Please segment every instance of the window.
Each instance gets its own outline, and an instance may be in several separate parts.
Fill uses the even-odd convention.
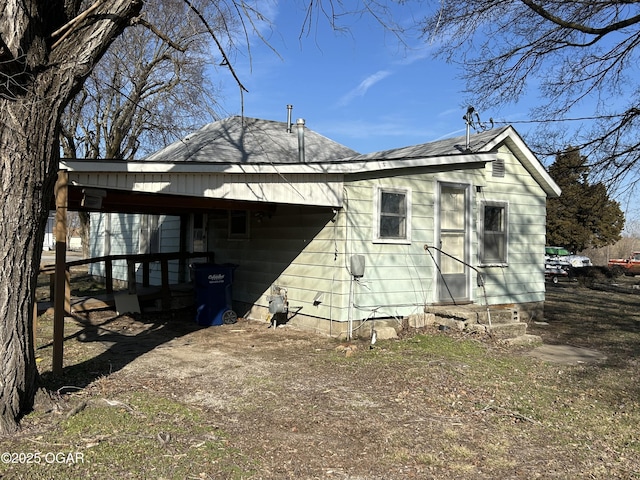
[[[409,243],[410,239],[410,213],[411,208],[410,195],[410,191],[405,189],[390,189],[378,188],[376,192],[374,209],[375,213],[374,226],[374,241],[378,242],[399,243]]]
[[[148,254],[159,253],[161,244],[161,230],[159,222],[159,217],[156,215],[140,215],[139,249],[139,253]]]
[[[483,264],[507,264],[508,219],[508,207],[506,203],[500,202],[484,202],[482,209],[482,235],[480,253],[480,262]]]
[[[202,213],[194,213],[192,216],[191,242],[192,252],[203,252],[207,251],[207,237],[206,233],[207,215]]]
[[[230,210],[229,213],[229,239],[245,239],[249,238],[249,217],[246,211],[236,210]]]

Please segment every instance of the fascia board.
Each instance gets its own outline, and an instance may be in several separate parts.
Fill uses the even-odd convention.
[[[528,147],[518,133],[511,126],[486,145],[483,149],[488,150],[494,150],[501,142],[506,142],[516,155],[523,165],[537,181],[549,197],[559,197],[561,194],[561,189],[552,178],[539,160]]]
[[[196,174],[285,174],[289,173],[306,174],[347,174],[380,171],[403,168],[428,167],[475,163],[484,163],[493,161],[496,157],[495,153],[474,153],[451,156],[399,159],[392,159],[370,160],[365,161],[297,164],[230,164],[194,162],[175,163],[138,161],[116,161],[102,160],[98,161],[64,160],[60,162],[61,168],[72,172],[95,173],[173,173]]]

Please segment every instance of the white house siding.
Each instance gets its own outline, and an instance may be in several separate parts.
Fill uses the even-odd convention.
[[[392,176],[379,176],[375,178],[361,178],[345,184],[347,189],[345,204],[351,223],[349,234],[349,252],[364,255],[367,263],[364,277],[356,284],[355,299],[359,318],[373,317],[402,317],[423,311],[425,306],[435,301],[435,279],[436,271],[432,257],[425,249],[425,245],[433,245],[436,219],[435,212],[437,181],[474,184],[480,176],[475,170],[454,170],[444,173],[426,169],[396,171]],[[374,204],[373,199],[377,186],[388,188],[409,188],[411,192],[411,242],[406,244],[373,243]]]
[[[221,198],[227,200],[237,200],[314,205],[340,206],[342,201],[342,175],[335,174],[278,173],[278,167],[274,166],[271,173],[260,174],[254,173],[214,173],[206,172],[184,173],[177,172],[147,173],[127,171],[103,173],[99,172],[84,173],[72,172],[69,179],[75,184],[87,187],[155,193],[195,196],[207,198]],[[248,164],[247,170],[254,168]]]
[[[487,165],[485,173],[486,186],[476,199],[479,205],[482,200],[508,201],[509,217],[508,265],[504,267],[481,267],[490,304],[508,304],[544,301],[545,288],[544,279],[544,250],[546,231],[546,196],[539,184],[535,181],[509,149],[503,146],[499,151],[499,155],[505,162],[505,178],[492,178],[492,167]],[[476,293],[477,298],[483,295],[479,287]]]
[[[367,174],[354,175],[345,181],[344,208],[339,210],[334,223],[332,209],[289,206],[279,206],[272,218],[251,218],[249,240],[227,240],[227,214],[210,215],[209,248],[215,251],[217,261],[239,264],[234,281],[234,299],[244,305],[268,306],[267,297],[275,286],[287,288],[290,309],[289,318],[308,316],[347,322],[350,316],[355,321],[367,318],[402,317],[423,311],[424,307],[434,303],[437,271],[432,258],[424,247],[433,244],[436,228],[435,207],[438,182],[470,184],[471,212],[470,260],[472,265],[478,265],[478,226],[482,199],[509,202],[509,264],[505,267],[480,267],[484,277],[488,300],[491,305],[537,302],[544,300],[543,262],[539,261],[545,236],[545,193],[510,153],[504,149],[501,153],[506,162],[505,178],[491,178],[491,168],[476,164],[471,168],[442,171],[415,168],[395,171],[393,175]],[[377,187],[411,189],[411,242],[406,244],[374,243],[373,238],[374,212],[373,198]],[[365,276],[352,284],[348,263],[354,254],[365,255]],[[485,299],[474,272],[471,276],[471,297],[474,302],[484,305]],[[353,286],[354,304],[350,311],[349,294]],[[314,298],[321,293],[320,305],[314,305]]]
[[[179,252],[180,248],[180,217],[161,215],[158,219],[158,225],[160,240],[160,248],[158,253],[172,253]],[[149,276],[150,285],[161,286],[161,266],[159,262],[150,264]],[[179,260],[173,260],[168,263],[169,273],[169,283],[174,284],[179,283]],[[138,268],[136,274],[136,278],[138,282],[142,282],[142,269]],[[136,253],[144,253],[141,250]]]
[[[138,215],[110,213],[90,213],[90,242],[91,248],[90,257],[127,254],[137,252],[139,239],[140,219]],[[113,266],[113,280],[127,280],[127,266],[125,261],[114,261]],[[101,262],[91,264],[89,273],[98,276],[105,276],[105,264]]]
[[[142,215],[136,214],[108,213],[91,213],[90,220],[90,258],[111,255],[138,254],[144,252],[140,252],[140,234],[142,226]],[[180,217],[162,215],[158,219],[158,224],[160,239],[160,252],[179,252],[180,222]],[[115,260],[113,264],[113,279],[127,281],[127,263],[123,260]],[[150,285],[161,285],[161,272],[159,263],[150,264]],[[105,277],[105,266],[103,262],[90,264],[89,274],[101,277]],[[178,283],[178,261],[171,261],[169,265],[169,283]],[[138,282],[142,282],[142,269],[139,265],[135,276]]]
[[[302,317],[339,320],[347,318],[346,306],[348,302],[348,274],[345,264],[343,235],[344,231],[343,215],[339,212],[334,223],[334,212],[331,208],[279,205],[271,217],[264,216],[260,221],[254,214],[250,220],[250,238],[245,240],[227,240],[227,213],[209,214],[209,248],[216,252],[216,262],[221,263],[233,263],[239,265],[234,276],[233,289],[235,302],[248,307],[255,305],[264,307],[260,314],[251,312],[251,316],[266,316],[266,308],[274,287],[286,288],[289,302],[289,318]],[[323,295],[318,304],[314,306],[314,300],[319,293]],[[241,310],[241,316],[248,313]]]

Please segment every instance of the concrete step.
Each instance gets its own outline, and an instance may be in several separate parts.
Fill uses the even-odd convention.
[[[486,308],[478,305],[452,305],[450,306],[431,306],[422,314],[411,316],[409,320],[409,325],[414,328],[418,328],[430,325],[442,326],[454,330],[481,333],[489,333],[498,338],[504,339],[520,337],[526,334],[527,324],[520,321],[518,309],[513,307],[489,308],[488,313]]]
[[[517,323],[508,323],[496,324],[492,323],[492,326],[488,328],[489,333],[495,337],[504,339],[509,338],[514,338],[524,336],[526,333],[527,327],[526,323],[519,322]]]

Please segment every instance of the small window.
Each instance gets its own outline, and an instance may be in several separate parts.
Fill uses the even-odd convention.
[[[376,193],[374,210],[375,214],[374,225],[374,241],[380,242],[399,243],[408,243],[410,240],[410,211],[411,207],[410,196],[410,190],[388,189],[379,188]]]
[[[508,229],[508,207],[506,203],[498,202],[484,202],[482,212],[482,226],[480,252],[480,263],[485,264],[507,264]]]
[[[206,228],[207,218],[206,214],[200,213],[194,213],[192,216],[192,252],[205,252],[207,249],[207,243]]]
[[[249,222],[248,224],[249,217],[246,211],[237,210],[233,210],[229,212],[229,239],[245,239],[249,238]]]

